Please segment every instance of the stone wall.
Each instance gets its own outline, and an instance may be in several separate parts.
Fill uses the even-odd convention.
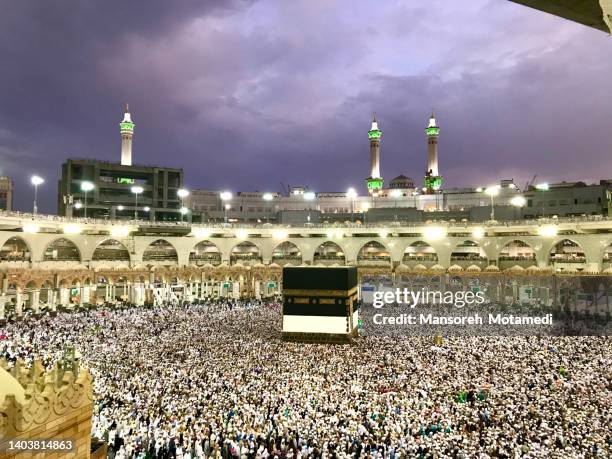
[[[43,458],[47,459],[62,458],[72,458],[87,459],[91,457],[91,428],[93,409],[92,378],[87,370],[79,370],[77,364],[69,368],[63,363],[59,363],[53,370],[46,372],[38,360],[28,369],[24,368],[22,362],[18,361],[14,367],[8,370],[7,361],[0,361],[0,365],[16,379],[24,389],[24,396],[20,403],[17,396],[9,394],[0,399],[0,458]],[[10,440],[69,440],[73,442],[72,451],[36,451],[12,452],[8,450]]]

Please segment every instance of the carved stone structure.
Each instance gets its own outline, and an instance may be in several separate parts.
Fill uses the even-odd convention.
[[[0,458],[42,458],[49,459],[62,457],[83,459],[91,457],[91,426],[93,409],[92,378],[87,370],[78,370],[78,363],[61,361],[50,371],[46,372],[40,361],[35,361],[31,368],[25,369],[22,361],[17,361],[14,367],[8,370],[7,362],[3,360],[0,364]],[[9,442],[19,440],[71,440],[74,446],[70,452],[62,451],[9,451]]]

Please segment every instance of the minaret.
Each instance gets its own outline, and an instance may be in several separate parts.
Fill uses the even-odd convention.
[[[370,131],[369,129],[368,135],[370,142],[370,175],[366,180],[366,184],[369,192],[376,195],[383,186],[383,180],[380,173],[380,142],[382,133],[379,129],[375,114],[374,113]]]
[[[440,129],[437,125],[433,110],[427,128],[425,129],[427,137],[428,149],[428,160],[425,178],[425,187],[429,193],[441,188],[442,182],[442,178],[439,174],[438,163],[438,138]]]
[[[132,140],[134,128],[134,123],[132,122],[128,104],[126,104],[124,117],[120,125],[120,129],[122,142],[121,149],[121,165],[132,165]]]

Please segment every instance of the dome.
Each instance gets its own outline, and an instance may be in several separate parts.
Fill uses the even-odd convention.
[[[25,390],[19,383],[10,373],[0,366],[0,404],[2,404],[4,400],[7,395],[14,395],[17,402],[23,404],[25,401]]]
[[[389,187],[393,189],[403,189],[414,188],[414,180],[411,178],[404,175],[400,175],[390,180]]]

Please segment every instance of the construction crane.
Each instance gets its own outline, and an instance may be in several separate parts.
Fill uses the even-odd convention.
[[[531,180],[526,183],[524,190],[527,191],[528,191],[530,186],[533,186],[538,176],[536,173]]]

